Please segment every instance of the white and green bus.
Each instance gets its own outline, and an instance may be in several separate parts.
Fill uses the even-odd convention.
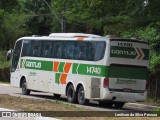
[[[143,101],[146,99],[147,93],[146,86],[148,78],[149,56],[149,47],[146,42],[135,39],[124,39],[113,36],[107,36],[103,37],[98,35],[78,33],[53,33],[48,36],[39,36],[23,37],[17,40],[13,51],[11,73],[11,85],[22,88],[22,94],[27,95],[32,91],[39,91],[53,93],[55,97],[59,97],[62,95],[67,97],[68,102],[72,103],[87,104],[91,100],[99,101],[100,104],[106,106],[111,106],[114,104],[115,107],[119,108],[123,107],[126,102],[134,102]]]

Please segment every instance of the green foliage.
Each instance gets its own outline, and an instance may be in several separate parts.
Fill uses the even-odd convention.
[[[0,19],[1,17],[0,21],[1,25],[0,26],[0,49],[4,49],[7,50],[11,48],[13,48],[13,46],[17,38],[25,34],[27,30],[27,27],[24,27],[24,21],[25,21],[24,17],[19,16],[19,13],[20,15],[21,11],[19,11],[19,5],[17,1],[18,0],[12,0],[14,1],[7,0],[8,2],[7,4],[5,0],[1,0],[0,3],[1,3],[0,8]]]
[[[155,71],[158,71],[157,69],[159,69],[156,66],[160,65],[160,56],[158,56],[154,54],[152,56],[150,61],[150,69],[155,72]],[[160,71],[160,70],[159,71]]]
[[[38,0],[25,0],[21,5],[23,6],[23,10],[26,14],[30,14],[27,19],[25,23],[28,27],[31,32],[32,36],[33,34],[42,35],[47,35],[49,34],[51,29],[51,12],[48,6],[46,5],[52,3],[51,2],[51,0],[44,0],[46,1]],[[46,14],[50,14],[50,15],[48,15]],[[46,3],[47,1],[47,4]]]
[[[64,22],[65,32],[79,32],[99,34],[100,35],[113,34],[127,38],[133,38],[131,37],[139,38],[146,41],[150,44],[151,52],[151,70],[159,64],[160,46],[160,18],[157,14],[160,10],[159,6],[160,2],[159,0],[154,0],[150,1],[146,0],[73,0],[37,0],[6,0],[1,0],[0,3],[0,49],[6,49],[13,48],[14,43],[16,39],[22,36],[29,35],[37,34],[42,35],[47,35],[52,32],[62,32],[62,22]]]
[[[130,38],[132,37],[141,39],[149,43],[150,47],[150,66],[151,70],[154,70],[156,66],[160,64],[160,48],[159,50],[160,46],[160,34],[157,28],[158,27],[155,27],[151,25],[148,26],[144,28],[141,28],[136,30],[132,29],[129,31],[128,31],[121,33],[121,37],[122,36],[126,38]]]
[[[160,114],[160,109],[159,108],[155,108],[150,112],[153,114],[157,114],[158,117]]]
[[[6,61],[6,57],[4,56],[6,56],[6,52],[2,51],[0,51],[0,68],[9,67],[11,65],[11,61]]]
[[[4,11],[9,13],[13,13],[13,12],[16,8],[17,6],[18,8],[18,1],[16,0],[0,0],[0,9],[4,10]]]

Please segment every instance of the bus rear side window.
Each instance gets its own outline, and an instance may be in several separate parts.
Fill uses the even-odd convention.
[[[93,55],[94,54],[94,61],[97,61],[103,58],[104,56],[106,43],[104,42],[94,42],[94,49],[93,47],[90,51],[91,58]],[[93,52],[94,50],[94,53],[91,53]],[[92,49],[93,49],[93,50],[92,51]]]

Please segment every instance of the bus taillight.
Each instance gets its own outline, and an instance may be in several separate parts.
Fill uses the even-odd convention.
[[[105,88],[109,86],[109,78],[107,76],[105,79],[104,77],[103,86]]]

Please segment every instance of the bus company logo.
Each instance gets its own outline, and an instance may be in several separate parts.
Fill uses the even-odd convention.
[[[12,117],[11,112],[2,112],[1,118],[2,117]]]
[[[23,59],[22,64],[22,68],[25,68],[26,59]]]
[[[144,48],[140,49],[142,48],[127,47],[112,46],[111,47],[111,52],[110,56],[113,57],[126,58],[137,59],[142,60],[143,59],[147,59],[145,57],[145,53],[142,51],[145,50],[145,51],[149,49],[142,49]]]
[[[111,53],[113,54],[122,55],[135,56],[137,54],[136,51],[132,51],[122,50],[112,50]]]
[[[41,62],[34,62],[26,61],[26,65],[24,66],[31,68],[41,68]]]

